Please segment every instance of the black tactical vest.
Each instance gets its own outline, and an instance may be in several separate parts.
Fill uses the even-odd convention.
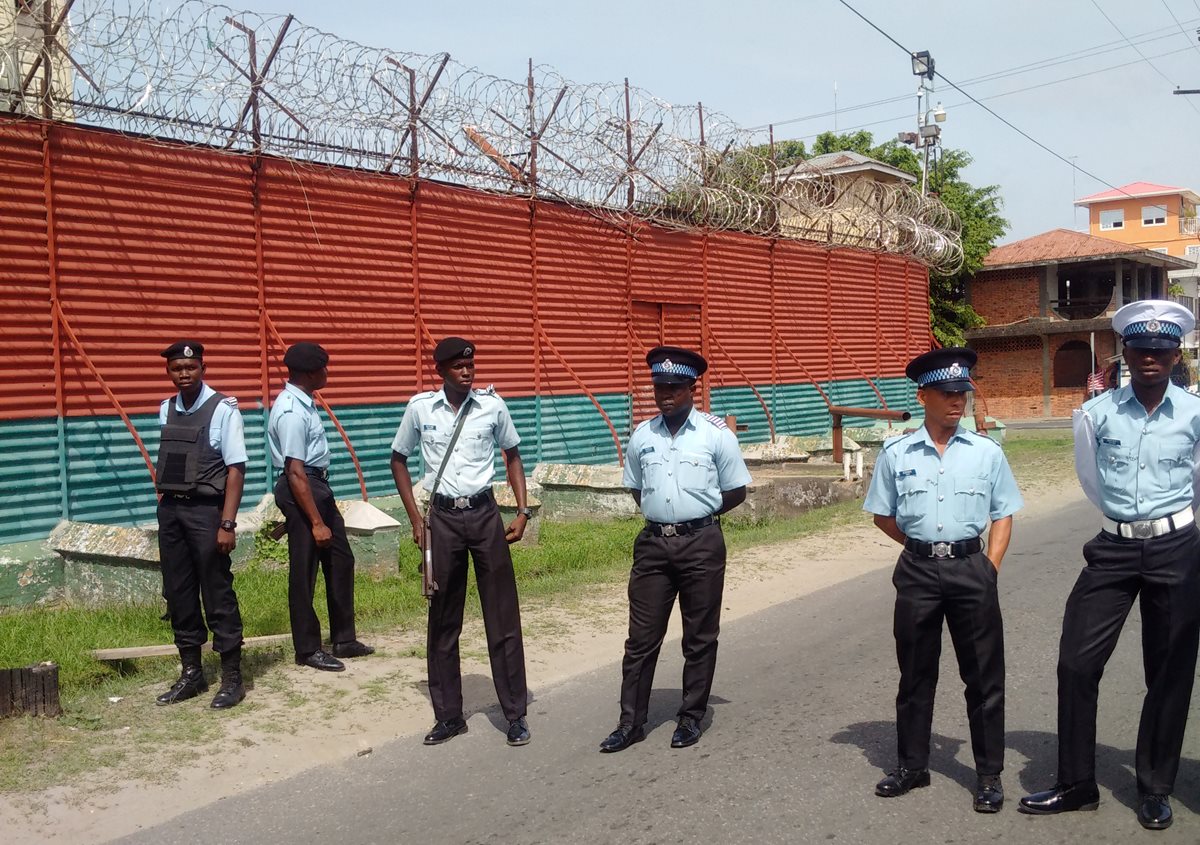
[[[209,431],[211,420],[218,404],[227,397],[219,393],[211,397],[193,414],[185,415],[178,413],[175,396],[169,400],[167,422],[162,426],[156,474],[156,487],[160,492],[207,496],[224,496],[227,469],[222,454],[210,444]]]

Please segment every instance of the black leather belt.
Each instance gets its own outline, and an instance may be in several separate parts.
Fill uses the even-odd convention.
[[[168,501],[187,501],[199,504],[223,504],[224,500],[224,495],[210,494],[189,494],[168,492],[163,494],[163,500]]]
[[[441,509],[452,510],[470,509],[494,500],[493,491],[489,489],[472,496],[452,497],[436,493],[433,497],[433,505]]]
[[[968,540],[949,542],[936,542],[932,543],[910,539],[906,539],[905,548],[916,556],[936,559],[963,558],[981,551],[983,547],[982,539],[978,537]]]
[[[314,467],[305,465],[304,470],[305,474],[311,477],[318,478],[324,481],[328,481],[329,472],[327,467]]]
[[[689,535],[700,529],[720,522],[719,516],[714,515],[679,523],[661,523],[646,521],[646,527],[654,536],[665,537]]]

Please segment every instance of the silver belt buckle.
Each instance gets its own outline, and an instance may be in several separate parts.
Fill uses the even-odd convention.
[[[1154,526],[1152,520],[1145,520],[1130,523],[1130,528],[1134,539],[1150,539],[1154,537]]]
[[[932,547],[932,556],[936,558],[948,558],[951,554],[951,544],[947,542],[935,542]]]
[[[678,535],[677,527],[673,524],[664,524],[662,527],[662,535],[668,537],[673,537]]]
[[[454,507],[457,509],[466,509],[470,508],[469,497],[459,496],[454,499]]]

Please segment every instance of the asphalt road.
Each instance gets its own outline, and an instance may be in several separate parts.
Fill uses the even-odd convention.
[[[1200,744],[1194,719],[1177,785],[1174,828],[1158,834],[1141,830],[1134,816],[1133,749],[1143,688],[1139,652],[1140,621],[1135,607],[1102,685],[1097,768],[1102,798],[1099,811],[1036,819],[1015,812],[1019,795],[1051,785],[1055,761],[1055,663],[1063,603],[1081,563],[1080,548],[1097,524],[1091,506],[1080,500],[1047,517],[1018,520],[1012,549],[1000,576],[1007,637],[1008,758],[1004,779],[1009,803],[997,816],[976,815],[970,808],[974,780],[961,687],[947,636],[934,730],[933,785],[897,799],[876,798],[872,786],[894,759],[894,698],[897,676],[891,632],[891,570],[876,572],[725,625],[710,714],[702,741],[691,749],[669,749],[681,669],[677,642],[663,647],[647,740],[619,754],[599,755],[596,744],[615,726],[618,662],[539,693],[529,709],[534,743],[518,750],[505,746],[501,717],[493,710],[470,718],[470,733],[440,747],[425,748],[417,736],[375,749],[375,753],[224,800],[121,840],[127,843],[321,843],[735,843],[1058,842],[1123,843],[1134,837],[1200,842]],[[468,689],[486,690],[484,678],[472,677]]]

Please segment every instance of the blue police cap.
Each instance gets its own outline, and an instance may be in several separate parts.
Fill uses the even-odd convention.
[[[161,352],[160,355],[169,362],[176,359],[202,359],[203,355],[203,346],[198,342],[187,340],[180,340]]]
[[[913,359],[906,367],[906,376],[917,383],[918,387],[930,387],[949,392],[972,391],[973,386],[970,380],[970,371],[977,362],[977,353],[969,348],[955,347],[947,347],[927,352]]]
[[[707,362],[701,355],[686,349],[670,346],[659,346],[650,350],[645,357],[651,372],[651,382],[657,384],[679,384],[693,382],[707,370]]]
[[[310,342],[299,342],[289,347],[284,356],[284,364],[291,370],[305,373],[318,371],[327,366],[329,359],[329,355],[320,345]]]

